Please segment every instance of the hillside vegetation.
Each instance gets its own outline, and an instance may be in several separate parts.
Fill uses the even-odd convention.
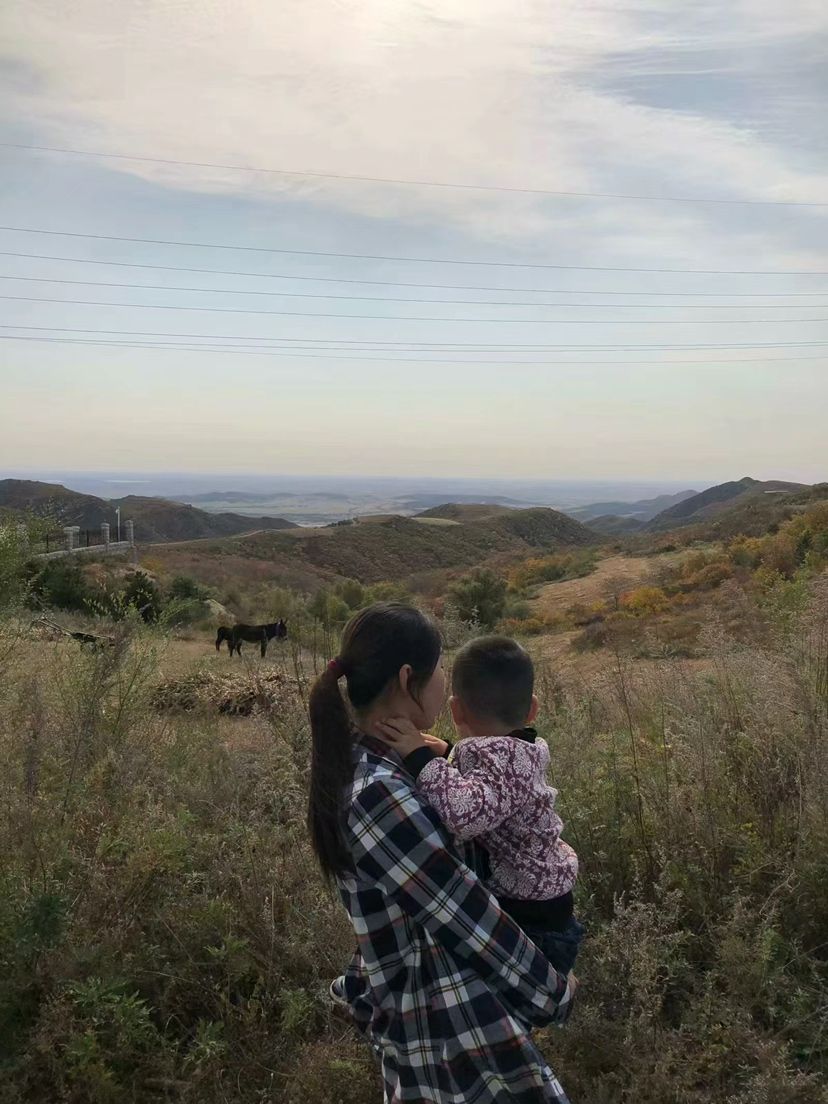
[[[460,525],[429,525],[412,518],[393,517],[373,520],[368,524],[352,524],[323,529],[296,529],[288,534],[262,533],[232,541],[232,546],[222,543],[208,544],[198,550],[197,561],[202,564],[227,558],[259,564],[273,577],[304,579],[307,590],[346,577],[362,582],[407,581],[420,574],[467,568],[496,557],[520,558],[540,549],[589,546],[602,539],[581,524],[549,508],[513,510]],[[176,551],[153,550],[160,562],[182,564],[182,557]],[[183,556],[192,559],[185,549]]]

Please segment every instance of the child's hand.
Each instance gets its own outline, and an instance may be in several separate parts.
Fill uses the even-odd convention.
[[[447,741],[443,740],[428,733],[423,733],[423,740],[425,745],[439,757],[446,757],[450,746]]]
[[[375,726],[378,735],[398,752],[403,758],[418,748],[426,746],[426,738],[408,718],[397,717],[377,722]]]

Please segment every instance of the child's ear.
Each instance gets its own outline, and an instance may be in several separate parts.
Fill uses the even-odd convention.
[[[466,717],[460,701],[456,696],[452,695],[449,699],[449,706],[453,721],[456,727],[460,727],[466,723]]]
[[[527,725],[531,725],[537,717],[539,709],[539,704],[536,696],[532,695],[531,703],[528,715],[526,721]]]
[[[405,696],[409,693],[408,687],[410,679],[413,672],[411,665],[406,664],[401,667],[398,676],[398,681],[400,689]]]

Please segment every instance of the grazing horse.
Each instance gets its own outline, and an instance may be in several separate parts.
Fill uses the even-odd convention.
[[[246,641],[260,644],[261,658],[265,657],[269,641],[273,639],[281,640],[287,638],[287,627],[283,618],[277,622],[255,626],[242,624],[238,624],[230,628],[222,626],[218,629],[216,641],[216,650],[219,651],[223,641],[227,641],[230,655],[236,654],[241,655],[241,642]]]

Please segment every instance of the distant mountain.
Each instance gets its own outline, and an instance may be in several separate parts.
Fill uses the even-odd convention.
[[[674,505],[696,496],[699,492],[692,490],[687,490],[672,494],[664,494],[651,498],[630,502],[616,501],[598,502],[585,506],[566,509],[565,513],[585,523],[609,515],[619,517],[633,517],[642,522],[648,521],[660,513]]]
[[[256,518],[229,513],[211,514],[191,506],[164,499],[131,495],[123,498],[107,500],[73,491],[61,485],[27,480],[8,479],[0,481],[0,510],[17,514],[28,514],[52,520],[56,527],[76,525],[83,529],[97,529],[103,521],[115,524],[115,509],[120,507],[122,521],[134,521],[136,540],[144,543],[229,536],[258,529],[284,529],[295,528],[294,524],[281,518],[264,517]]]
[[[754,496],[791,493],[808,489],[804,484],[781,481],[758,481],[748,476],[738,480],[720,484],[687,498],[656,515],[646,526],[648,530],[663,531],[710,520],[723,511]]]

